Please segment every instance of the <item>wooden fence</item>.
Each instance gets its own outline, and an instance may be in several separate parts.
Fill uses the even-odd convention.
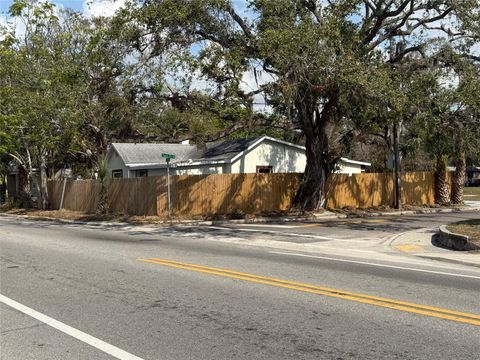
[[[249,214],[284,211],[290,208],[301,180],[302,174],[228,174],[177,176],[171,176],[172,216],[193,216],[236,213]],[[374,173],[352,174],[336,174],[332,176],[326,188],[328,192],[327,208],[341,208],[345,207],[362,208],[378,207],[383,205],[392,206],[394,199],[392,174]],[[163,177],[146,177],[131,179],[110,179],[107,184],[109,205],[112,212],[131,215],[166,216],[168,210],[167,189],[167,178]],[[97,207],[100,189],[100,183],[96,180],[66,181],[63,209],[92,213]],[[434,174],[425,172],[402,173],[403,203],[411,205],[432,205],[434,201]],[[51,180],[48,184],[51,202],[54,209],[59,209],[64,182]]]
[[[393,206],[394,202],[394,181],[391,173],[363,173],[349,176],[348,174],[336,174],[331,177],[326,189],[328,193],[327,208],[341,208],[345,207],[362,208],[367,208],[383,206]],[[433,173],[425,172],[410,172],[401,174],[402,194],[402,203],[410,205],[434,205],[434,186],[435,182]]]

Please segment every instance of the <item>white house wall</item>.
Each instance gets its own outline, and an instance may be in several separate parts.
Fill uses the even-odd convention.
[[[231,173],[256,173],[256,166],[272,166],[272,171],[275,173],[301,173],[305,171],[306,161],[305,151],[301,149],[278,143],[266,140],[231,164]]]

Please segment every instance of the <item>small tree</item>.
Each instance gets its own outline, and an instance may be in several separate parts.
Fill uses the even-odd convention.
[[[98,161],[97,166],[97,176],[100,183],[99,199],[96,212],[97,214],[102,215],[108,214],[109,210],[108,191],[108,164],[105,156]]]

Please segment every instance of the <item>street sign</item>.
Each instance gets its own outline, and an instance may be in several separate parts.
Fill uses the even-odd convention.
[[[161,155],[163,158],[170,159],[175,159],[175,155],[173,154],[162,153]]]

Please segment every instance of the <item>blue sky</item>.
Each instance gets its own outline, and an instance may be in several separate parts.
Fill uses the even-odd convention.
[[[69,8],[76,11],[82,11],[86,5],[83,4],[92,2],[97,3],[108,3],[109,0],[51,0],[49,1],[60,5],[66,8]],[[236,8],[240,10],[241,14],[246,12],[246,0],[233,0],[232,2]],[[13,2],[13,0],[0,0],[0,13],[7,13],[8,9]]]
[[[113,15],[127,0],[39,0],[42,1],[47,1],[56,4],[60,7],[67,8],[83,13],[87,17],[106,16],[108,17]],[[234,7],[236,9],[240,16],[252,19],[253,15],[252,11],[247,8],[248,4],[248,0],[231,0]],[[14,0],[0,0],[0,23],[7,21],[8,17],[8,10]]]
[[[83,9],[83,5],[86,0],[56,0],[51,2],[62,5],[67,8],[70,8],[76,11],[80,11]],[[13,0],[0,0],[0,12],[4,13],[7,12],[9,7],[10,7],[13,2]]]

